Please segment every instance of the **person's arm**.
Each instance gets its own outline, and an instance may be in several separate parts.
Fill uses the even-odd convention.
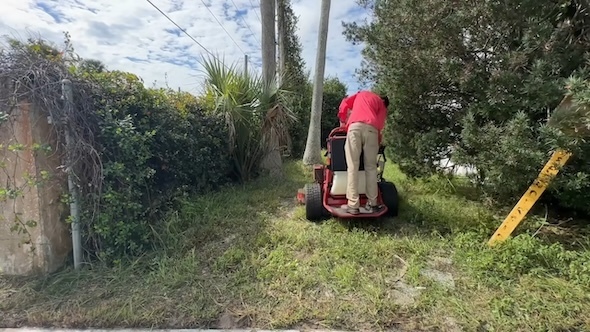
[[[351,96],[350,96],[343,99],[341,103],[339,108],[338,117],[340,121],[341,126],[343,126],[347,122],[349,114],[349,110],[351,110],[353,106],[354,100],[356,96],[356,94]]]

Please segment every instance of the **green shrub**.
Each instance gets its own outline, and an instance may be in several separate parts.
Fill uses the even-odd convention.
[[[66,33],[64,52],[60,52],[53,46],[41,40],[31,40],[24,42],[9,40],[8,47],[0,53],[2,60],[0,75],[1,81],[9,84],[0,84],[0,99],[8,110],[11,106],[7,102],[26,100],[53,119],[65,120],[55,122],[54,131],[61,144],[67,131],[73,138],[65,148],[57,149],[67,167],[73,170],[82,195],[81,218],[85,249],[91,255],[110,261],[129,255],[141,255],[157,243],[158,233],[164,231],[160,221],[179,195],[203,194],[230,182],[231,162],[228,143],[229,132],[224,119],[203,109],[194,95],[164,89],[148,89],[138,77],[132,74],[118,71],[108,71],[100,61],[81,59],[75,54]],[[67,107],[62,98],[62,86],[60,80],[66,78],[71,82],[74,108]],[[39,179],[25,179],[36,186]],[[0,188],[0,192],[13,187],[10,182],[6,188]],[[7,118],[0,112],[0,122]],[[36,142],[31,149],[46,142]],[[64,203],[70,199],[65,194]],[[14,81],[24,77],[25,81]]]
[[[227,142],[228,132],[222,120],[212,115],[207,115],[199,106],[195,97],[188,94],[160,89],[146,89],[138,78],[131,74],[113,71],[93,74],[93,78],[97,84],[94,93],[99,131],[96,138],[99,144],[104,173],[101,195],[98,199],[98,214],[92,219],[92,199],[98,197],[88,197],[86,208],[87,220],[94,220],[86,229],[92,250],[105,259],[117,258],[123,255],[136,255],[149,250],[155,241],[155,235],[160,229],[159,219],[177,195],[191,193],[204,193],[228,182],[230,165]]]
[[[292,95],[288,102],[291,106],[296,117],[296,121],[290,126],[289,131],[292,141],[291,156],[295,158],[301,158],[304,152],[307,138],[307,133],[309,128],[309,124],[311,112],[312,94],[312,85],[308,80],[294,92],[298,95]]]
[[[461,3],[420,1],[364,3],[373,13],[375,20],[369,24],[346,23],[345,33],[352,42],[366,42],[362,78],[375,82],[380,89],[394,96],[385,136],[393,159],[408,176],[421,176],[441,171],[439,161],[450,157],[455,163],[475,166],[479,172],[477,182],[485,194],[503,204],[514,204],[538,174],[557,146],[572,146],[564,136],[547,125],[550,114],[564,97],[568,77],[588,78],[590,40],[584,30],[590,20],[581,2],[527,1]],[[588,143],[578,139],[574,157],[549,189],[546,198],[555,198],[561,207],[574,208],[590,214],[586,193],[590,188]]]

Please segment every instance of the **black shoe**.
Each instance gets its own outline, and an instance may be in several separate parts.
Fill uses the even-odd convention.
[[[380,204],[381,205],[371,206],[368,202],[365,207],[366,210],[370,212],[368,213],[376,213],[383,209],[384,207],[384,206]]]

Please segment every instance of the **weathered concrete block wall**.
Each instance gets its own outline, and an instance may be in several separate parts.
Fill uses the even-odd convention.
[[[62,151],[58,148],[56,138],[46,116],[33,105],[22,101],[17,109],[12,112],[8,121],[0,125],[0,274],[13,275],[24,275],[50,273],[62,266],[67,259],[71,250],[71,242],[68,225],[65,221],[68,215],[67,205],[62,202],[63,194],[67,193],[67,179],[65,173],[57,168],[61,165]],[[51,150],[44,149],[50,145]]]

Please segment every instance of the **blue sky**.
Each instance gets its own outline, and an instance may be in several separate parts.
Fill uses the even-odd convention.
[[[202,73],[198,60],[208,53],[183,33],[145,0],[10,0],[3,4],[0,13],[0,34],[18,38],[39,37],[54,42],[60,47],[63,43],[63,31],[69,31],[75,50],[81,57],[101,60],[111,69],[130,71],[142,77],[147,85],[168,86],[196,93],[200,91]],[[261,30],[259,0],[152,0],[153,3],[211,52],[230,62],[243,63],[245,52],[250,58],[250,68],[259,71],[261,63],[260,50]],[[345,40],[342,34],[342,21],[362,21],[368,14],[356,4],[355,0],[333,0],[331,8],[326,68],[326,76],[337,76],[346,83],[350,92],[358,91],[359,85],[354,73],[361,63],[361,46],[354,46]],[[293,0],[293,9],[299,17],[299,35],[303,48],[303,57],[310,71],[314,70],[321,0]]]

